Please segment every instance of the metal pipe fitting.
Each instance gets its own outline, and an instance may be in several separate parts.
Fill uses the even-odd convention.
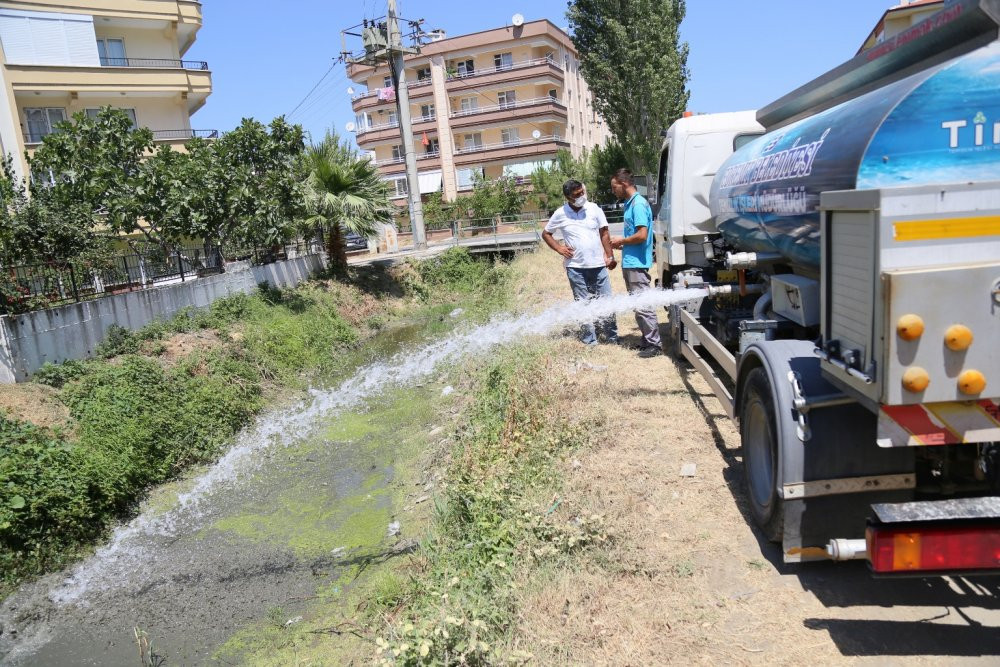
[[[770,288],[769,287],[754,304],[753,315],[754,320],[761,320],[766,319],[767,310],[771,306],[772,300]]]
[[[710,297],[730,295],[740,295],[740,286],[737,284],[728,284],[708,285],[707,289]],[[747,294],[760,294],[764,292],[765,286],[760,284],[746,285],[745,290]]]
[[[778,253],[760,252],[740,252],[736,253],[728,252],[725,258],[725,263],[727,268],[732,270],[756,268],[759,264],[773,262],[781,260],[782,256]]]
[[[854,539],[834,538],[826,545],[826,550],[831,559],[836,561],[859,560],[868,558],[867,543],[865,539]]]

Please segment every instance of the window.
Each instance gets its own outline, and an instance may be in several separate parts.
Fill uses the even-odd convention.
[[[398,117],[396,112],[389,112],[388,117],[387,123],[390,125],[398,125]]]
[[[457,182],[457,187],[460,189],[465,189],[472,188],[475,183],[475,179],[477,175],[482,179],[484,176],[484,170],[481,166],[474,168],[464,168],[456,170]]]
[[[750,134],[740,134],[735,137],[733,141],[733,148],[734,152],[738,150],[763,134],[760,133],[754,133]]]
[[[383,87],[388,88],[394,87],[393,86],[393,84],[392,77],[388,75],[384,77],[383,82]]]
[[[482,137],[481,133],[472,133],[463,135],[463,150],[472,150],[480,148],[483,146]]]
[[[403,159],[405,154],[404,153],[403,147],[400,143],[400,145],[392,145],[392,159],[398,161]]]
[[[557,89],[550,89],[548,92],[548,96],[553,100],[557,100],[558,96]]]
[[[429,140],[428,144],[425,147],[425,153],[429,155],[436,154],[440,152],[439,142],[439,138],[434,138]]]
[[[429,66],[427,67],[419,68],[416,72],[417,77],[417,81],[423,81],[431,79],[431,70]]]
[[[121,110],[126,112],[130,119],[132,129],[136,129],[138,127],[136,119],[135,108],[122,108]],[[100,109],[96,108],[87,108],[85,111],[86,116],[90,118],[97,118]]]
[[[478,109],[478,99],[475,97],[471,97],[469,98],[462,98],[460,101],[460,109],[462,113],[471,113]]]
[[[27,130],[27,142],[32,143],[42,142],[42,138],[56,131],[54,127],[56,123],[66,120],[65,112],[65,108],[24,108]]]
[[[510,108],[516,106],[516,93],[513,89],[509,91],[502,91],[498,93],[498,103],[501,108]]]
[[[512,57],[512,53],[508,52],[494,55],[494,65],[497,70],[507,70],[512,68],[513,64]]]
[[[392,180],[393,186],[392,191],[396,197],[400,197],[408,195],[407,181],[405,177]]]
[[[459,76],[467,76],[471,75],[475,73],[475,69],[474,62],[471,58],[466,60],[460,61],[457,64],[457,70]]]
[[[433,120],[435,117],[435,108],[434,104],[425,104],[420,106],[420,115],[421,119],[426,120]]]
[[[512,145],[518,145],[520,141],[518,128],[505,128],[501,130],[501,141],[505,146]]]
[[[96,40],[99,58],[102,66],[117,66],[121,67],[128,66],[123,39],[117,38],[104,38]]]
[[[359,132],[367,131],[371,128],[372,124],[371,120],[371,116],[368,112],[364,112],[356,115],[356,127]]]

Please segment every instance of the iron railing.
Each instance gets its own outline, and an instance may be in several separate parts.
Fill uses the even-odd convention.
[[[565,106],[559,99],[549,96],[544,97],[511,101],[497,104],[457,110],[450,113],[450,118],[459,118],[478,114],[515,109],[544,104],[553,104],[565,108]]]
[[[198,246],[176,246],[140,245],[127,252],[120,253],[96,262],[74,260],[27,264],[0,264],[0,313],[20,313],[106,297],[117,294],[188,281],[206,276],[225,272],[227,262],[248,262],[255,266],[291,258],[319,253],[322,249],[319,233],[316,238],[300,239],[268,247],[236,247],[207,244]]]
[[[142,58],[100,57],[100,63],[102,67],[150,68],[171,69],[208,70],[208,65],[206,61]]]
[[[219,134],[218,130],[174,129],[176,130],[153,130],[153,140],[174,140],[181,139],[202,138],[211,139],[218,138]]]
[[[523,146],[529,146],[533,143],[558,142],[564,141],[561,135],[546,135],[525,140],[519,138],[492,144],[474,144],[460,147],[455,149],[455,154],[462,154]]]

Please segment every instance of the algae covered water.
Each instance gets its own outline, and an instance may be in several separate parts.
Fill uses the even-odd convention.
[[[279,605],[315,596],[316,572],[332,574],[343,566],[340,540],[378,544],[385,535],[393,501],[386,488],[394,475],[395,450],[411,446],[429,425],[432,399],[427,388],[406,389],[430,380],[436,370],[497,347],[630,310],[650,309],[705,296],[704,289],[659,290],[558,304],[534,315],[500,315],[481,325],[455,330],[428,344],[412,345],[361,368],[335,386],[314,390],[296,404],[262,417],[238,436],[235,443],[217,463],[187,484],[170,506],[150,509],[116,530],[110,542],[66,574],[52,575],[22,589],[0,607],[0,661],[12,664],[54,664],[72,657],[74,664],[109,664],[116,656],[135,655],[132,624],[145,617],[159,631],[174,637],[167,653],[185,662],[203,662],[231,632]],[[378,410],[363,429],[346,429],[359,409]]]

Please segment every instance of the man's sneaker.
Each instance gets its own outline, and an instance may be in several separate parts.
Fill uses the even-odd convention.
[[[649,358],[657,356],[661,354],[661,350],[659,348],[650,346],[641,349],[638,354],[638,357],[643,358]]]

